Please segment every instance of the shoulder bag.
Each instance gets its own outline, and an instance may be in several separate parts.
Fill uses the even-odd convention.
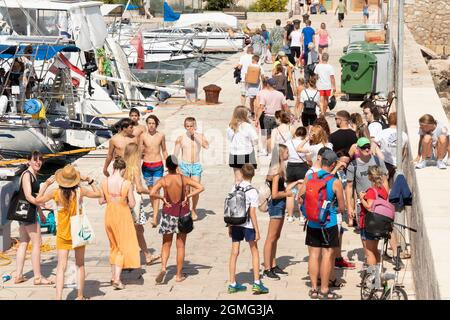
[[[37,209],[36,205],[30,203],[26,198],[23,191],[22,186],[22,180],[24,175],[28,172],[31,174],[31,183],[33,183],[34,177],[28,170],[23,173],[20,179],[19,188],[12,196],[7,216],[7,219],[11,221],[16,221],[30,223],[36,223]]]
[[[80,195],[80,191],[79,187],[76,191],[76,214],[70,217],[70,224],[72,243],[72,249],[95,243],[95,234],[86,214],[84,213],[83,206]]]
[[[184,195],[185,193],[183,181],[182,177],[180,176],[182,184],[182,193],[181,197],[179,213],[178,222],[178,230],[180,233],[184,233],[188,234],[189,233],[194,229],[192,216],[190,211],[185,215],[181,216],[182,207],[182,203],[184,199]]]

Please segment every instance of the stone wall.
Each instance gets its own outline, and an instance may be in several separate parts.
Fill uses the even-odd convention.
[[[446,55],[450,54],[450,2],[447,0],[405,0],[405,20],[415,39],[418,43],[427,47],[439,54]]]

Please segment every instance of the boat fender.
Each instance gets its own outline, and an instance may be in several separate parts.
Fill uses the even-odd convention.
[[[8,104],[8,100],[7,96],[3,95],[0,98],[0,116],[4,115],[7,109]]]
[[[39,113],[41,110],[43,106],[43,104],[41,100],[37,99],[28,99],[24,104],[23,109],[25,113],[33,115]]]

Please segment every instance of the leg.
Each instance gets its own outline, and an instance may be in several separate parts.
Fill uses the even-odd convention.
[[[293,217],[294,213],[295,200],[294,197],[287,197],[286,200],[287,213],[288,217]]]
[[[84,263],[85,251],[85,246],[81,246],[83,247],[76,248],[75,251],[75,260],[78,271],[78,295],[77,299],[83,299],[84,297],[85,276],[85,267]]]
[[[380,255],[378,249],[378,240],[366,240],[366,251],[365,249],[368,265],[371,266],[376,265],[380,260]]]
[[[139,246],[141,250],[144,254],[147,263],[151,258],[151,255],[147,247],[147,246],[144,235],[144,227],[143,225],[135,224],[136,233],[138,241]]]
[[[276,227],[276,234],[275,241],[274,241],[272,249],[271,266],[273,269],[276,265],[277,266],[276,260],[277,244],[280,237],[282,228],[284,223],[284,216],[280,219],[276,219],[280,221],[279,222]]]
[[[322,256],[322,258],[320,266],[321,288],[321,292],[323,293],[327,293],[329,289],[329,285],[330,275],[334,266],[334,252],[333,248],[322,248],[321,252]]]
[[[158,198],[150,197],[153,210],[153,214],[152,227],[156,227],[158,224],[158,216],[160,204],[160,200]],[[150,192],[153,186],[154,185],[150,185],[148,186],[149,192]],[[139,241],[139,238],[138,239]]]
[[[432,140],[432,136],[427,134],[425,134],[422,140],[421,149],[422,160],[430,159],[432,156],[433,151]]]
[[[162,262],[162,270],[165,271],[167,271],[166,270],[168,259],[170,255],[170,248],[172,243],[173,235],[174,234],[165,234],[163,235],[162,254],[162,258],[161,256]]]
[[[69,250],[63,250],[59,249],[57,252],[58,262],[57,261],[56,280],[56,300],[60,300],[62,299],[62,295],[64,284],[64,274],[66,270],[67,266],[67,262],[68,258]]]
[[[438,137],[437,146],[437,160],[442,160],[444,159],[446,154],[449,146],[449,137],[444,135],[442,135]]]
[[[275,219],[271,218],[269,223],[268,232],[264,246],[264,269],[267,270],[271,269],[274,259],[275,261],[276,248],[276,244],[278,237],[278,230],[283,223],[284,219]]]
[[[184,281],[185,277],[182,272],[184,263],[185,253],[185,246],[187,234],[183,233],[178,233],[180,234],[177,234],[176,242],[177,252],[177,266],[176,281],[179,282]]]
[[[317,289],[317,286],[319,274],[319,260],[321,252],[321,248],[314,247],[308,246],[309,257],[308,262],[308,271],[311,282],[311,285],[312,289]]]
[[[199,199],[199,195],[196,195],[192,197],[192,216],[193,220],[197,220],[198,219],[197,212],[197,207]],[[195,181],[199,182],[201,181],[201,177],[199,176],[192,176],[191,178]]]
[[[257,243],[256,241],[250,241],[249,243],[252,256],[252,263],[253,271],[254,281],[256,281],[260,280],[260,264],[259,253]]]
[[[16,276],[15,283],[22,282],[23,278],[23,270],[25,259],[27,248],[30,241],[30,238],[28,234],[24,225],[20,225],[19,228],[20,242],[17,250],[16,257]]]
[[[31,255],[32,265],[34,276],[35,281],[39,280],[41,284],[49,284],[48,280],[42,278],[40,267],[40,258],[41,240],[41,236],[40,227],[37,223],[35,224],[24,226],[31,240],[32,246],[32,251]]]
[[[250,110],[252,114],[252,116],[253,116],[255,112],[255,108],[254,105],[256,97],[251,97],[249,98],[250,102]]]
[[[232,243],[232,247],[230,256],[229,267],[229,280],[231,284],[235,283],[236,281],[235,277],[236,273],[236,267],[237,259],[239,255],[240,243],[239,241],[233,241]]]

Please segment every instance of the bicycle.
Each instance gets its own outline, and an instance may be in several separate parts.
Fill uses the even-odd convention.
[[[400,259],[401,247],[397,246],[397,257],[394,268],[395,273],[383,273],[384,268],[383,249],[381,252],[381,257],[380,264],[377,268],[375,274],[371,273],[367,273],[363,276],[361,284],[361,300],[408,300],[408,297],[403,285],[398,281],[400,269]],[[386,251],[390,237],[388,233],[387,235],[383,237],[383,245],[384,251]],[[398,223],[393,223],[395,226],[415,232],[417,232],[417,230]]]

